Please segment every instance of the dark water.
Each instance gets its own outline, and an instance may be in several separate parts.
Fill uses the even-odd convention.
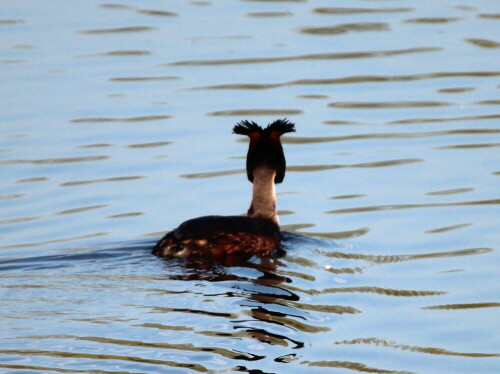
[[[0,1],[0,290],[0,373],[299,373],[496,373],[500,371],[498,328],[499,158],[499,4],[495,1],[456,2],[350,1],[239,1],[113,2],[83,1]],[[251,190],[244,173],[245,141],[231,134],[232,125],[244,118],[264,124],[285,116],[297,124],[297,133],[283,138],[289,168],[284,183],[278,186],[280,219],[285,234],[285,255],[226,266],[215,263],[159,259],[149,254],[158,237],[188,218],[210,214],[242,214],[248,207]]]

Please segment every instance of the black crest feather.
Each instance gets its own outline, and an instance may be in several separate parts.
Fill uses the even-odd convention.
[[[240,121],[237,125],[235,125],[233,129],[233,133],[242,135],[246,135],[248,136],[252,133],[257,132],[261,133],[263,130],[258,124],[253,121],[243,120],[244,121]]]
[[[271,123],[265,128],[263,128],[253,121],[243,120],[233,127],[233,133],[237,134],[251,136],[249,135],[256,132],[260,133],[264,133],[277,132],[281,135],[285,133],[291,132],[295,132],[295,124],[289,121],[285,118],[286,119],[279,119]]]
[[[265,130],[263,131],[268,132],[278,132],[281,134],[292,132],[295,132],[295,124],[289,121],[285,118],[286,119],[279,119],[269,124]]]

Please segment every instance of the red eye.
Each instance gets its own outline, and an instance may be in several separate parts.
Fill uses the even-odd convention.
[[[281,133],[280,133],[276,131],[271,131],[269,135],[270,139],[272,139],[274,141],[279,141],[280,135],[281,137]]]
[[[256,141],[257,140],[261,137],[261,133],[257,132],[253,132],[248,135],[252,141]]]

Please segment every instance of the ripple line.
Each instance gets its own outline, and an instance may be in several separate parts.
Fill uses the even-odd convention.
[[[236,319],[238,316],[233,313],[219,312],[215,312],[204,310],[184,308],[159,307],[154,307],[142,306],[145,308],[149,309],[154,313],[170,313],[175,312],[193,314],[199,314],[207,316],[218,317],[223,317],[232,319]]]
[[[138,363],[142,363],[154,365],[159,365],[173,367],[185,368],[204,373],[210,372],[207,368],[199,364],[183,363],[172,361],[153,359],[148,359],[137,356],[127,356],[107,354],[80,353],[74,352],[69,352],[45,350],[19,349],[15,349],[11,350],[7,349],[1,349],[0,353],[8,355],[33,356],[45,356],[61,358],[71,358],[75,359],[79,358],[97,360],[104,360],[108,361],[111,360],[124,361]]]
[[[420,108],[433,107],[450,106],[451,104],[446,102],[428,101],[397,101],[385,102],[379,101],[381,102],[333,102],[328,104],[329,107],[339,108],[346,109],[387,109],[410,108]]]
[[[303,235],[313,236],[339,240],[353,238],[365,235],[369,232],[369,228],[361,228],[353,230],[335,232],[317,233],[312,233],[300,231],[294,231],[297,233]]]
[[[243,64],[256,64],[282,62],[297,61],[322,60],[343,59],[372,58],[380,58],[408,54],[434,52],[441,51],[443,48],[431,47],[423,47],[421,48],[414,48],[395,50],[356,52],[332,53],[323,53],[302,55],[278,57],[258,58],[225,59],[213,60],[189,60],[170,63],[159,65],[162,66],[217,66]]]
[[[82,207],[69,209],[54,213],[54,215],[65,215],[78,213],[85,212],[91,210],[100,209],[108,206],[108,204],[102,204],[100,205],[86,206]]]
[[[491,40],[485,39],[483,39],[470,38],[464,40],[470,43],[470,44],[484,48],[500,48],[500,43]]]
[[[230,110],[216,111],[207,113],[208,116],[256,116],[260,115],[271,116],[285,116],[298,115],[303,113],[303,110],[289,109],[242,109],[240,110]]]
[[[23,243],[11,245],[1,246],[0,249],[9,249],[20,248],[35,247],[44,245],[49,244],[55,244],[78,240],[103,236],[109,234],[105,232],[98,232],[100,233],[95,233],[84,235],[72,237],[57,239],[45,241],[28,243]]]
[[[295,302],[289,302],[286,304],[291,304],[291,306],[300,310],[305,310],[325,313],[344,314],[354,314],[361,313],[361,311],[355,308],[349,306],[335,305],[320,305],[310,304]]]
[[[339,136],[311,137],[286,137],[282,139],[282,142],[288,144],[309,144],[344,141],[362,140],[395,139],[413,139],[429,137],[433,137],[455,135],[461,135],[465,134],[469,135],[480,134],[493,134],[500,133],[500,129],[458,129],[454,130],[439,131],[417,132],[382,133],[370,133]]]
[[[454,17],[423,17],[419,18],[414,18],[408,19],[403,22],[407,23],[411,23],[430,24],[438,24],[456,22],[463,19],[464,18]]]
[[[500,303],[496,302],[486,302],[482,303],[475,303],[453,304],[439,305],[424,307],[421,308],[423,309],[436,310],[451,310],[466,309],[487,308],[496,307],[500,307]]]
[[[332,210],[325,212],[328,214],[361,213],[379,211],[400,210],[404,209],[425,208],[450,207],[463,206],[486,205],[495,205],[500,204],[500,199],[493,199],[489,200],[469,201],[462,202],[448,203],[438,203],[416,204],[406,204],[384,205],[363,207],[343,209]]]
[[[35,372],[48,372],[71,373],[80,373],[87,374],[85,373],[94,374],[117,374],[117,371],[97,370],[89,370],[87,369],[83,370],[51,367],[41,366],[37,365],[37,366],[21,364],[0,364],[0,368],[12,369],[18,371],[23,370],[29,370]],[[143,372],[133,372],[126,370],[128,371],[121,371],[120,374],[143,374]]]
[[[431,123],[452,122],[475,121],[481,120],[485,120],[500,119],[500,114],[493,114],[491,115],[487,115],[465,116],[460,117],[438,118],[415,118],[398,120],[394,121],[386,122],[386,124],[404,124],[427,123]]]
[[[434,149],[444,150],[453,149],[469,149],[486,148],[490,148],[499,147],[500,143],[477,143],[473,144],[458,144],[445,146],[435,147]]]
[[[62,158],[40,159],[31,160],[27,159],[18,159],[12,160],[0,161],[0,165],[25,164],[56,164],[73,163],[80,162],[99,161],[111,158],[108,156],[83,156],[81,157],[66,157]]]
[[[211,352],[230,359],[242,359],[246,361],[256,361],[266,357],[253,354],[240,352],[241,351],[234,351],[222,348],[210,347],[196,347],[192,344],[155,343],[139,341],[137,340],[128,340],[89,336],[85,337],[81,337],[65,336],[65,338],[72,338],[76,340],[89,341],[104,344],[113,344],[123,346],[150,348],[161,349],[170,349],[194,352]]]
[[[323,360],[321,361],[304,361],[301,363],[313,367],[337,368],[341,368],[365,373],[390,374],[408,374],[412,372],[389,370],[376,368],[367,366],[364,364],[358,362],[344,361],[329,361]]]
[[[117,177],[105,178],[101,179],[89,180],[73,181],[65,182],[59,185],[61,187],[75,186],[82,185],[98,183],[116,182],[127,181],[135,180],[145,178],[145,176],[124,176],[122,177]]]
[[[493,248],[469,248],[465,249],[448,251],[427,253],[411,255],[368,255],[356,253],[336,252],[332,252],[316,251],[325,257],[358,260],[362,260],[374,263],[382,264],[425,259],[432,258],[452,257],[461,256],[485,254],[493,251]]]
[[[221,90],[225,89],[230,90],[235,89],[239,90],[244,89],[250,90],[263,89],[270,89],[288,86],[323,85],[348,84],[357,84],[387,82],[399,82],[416,81],[432,79],[452,78],[461,77],[459,78],[475,77],[479,78],[492,77],[496,77],[500,75],[499,71],[465,71],[463,72],[440,72],[420,74],[400,75],[361,75],[336,78],[308,79],[302,79],[279,83],[264,83],[260,84],[252,83],[244,83],[204,86],[191,88],[191,90],[205,90],[209,89],[216,90]]]
[[[174,12],[161,10],[151,9],[145,9],[137,8],[132,6],[119,4],[104,4],[100,5],[101,8],[110,9],[117,10],[115,9],[125,10],[129,10],[133,11],[138,14],[151,16],[174,17],[178,16],[178,14]]]
[[[0,220],[0,225],[7,224],[15,224],[20,223],[27,222],[40,219],[42,217],[38,216],[33,216],[35,217],[25,217],[15,218]]]
[[[439,348],[431,347],[423,347],[400,344],[383,339],[375,338],[359,338],[351,340],[346,340],[334,342],[333,344],[340,345],[364,344],[387,347],[409,351],[437,355],[458,356],[479,358],[484,357],[500,357],[500,353],[479,353],[459,352],[451,351]]]
[[[356,14],[379,13],[393,13],[410,12],[414,10],[413,8],[402,8],[404,7],[396,8],[392,8],[388,7],[384,8],[361,8],[357,7],[353,8],[349,7],[323,7],[321,8],[315,8],[312,12],[324,15],[352,15]]]
[[[131,26],[127,27],[112,28],[106,29],[96,29],[86,30],[79,32],[82,34],[104,34],[125,33],[142,32],[155,30],[154,29],[156,28],[149,26]]]
[[[130,117],[120,118],[98,117],[84,118],[74,119],[69,122],[74,123],[97,123],[116,122],[120,123],[121,122],[136,122],[155,121],[167,119],[173,117],[169,115],[153,115],[151,116],[146,116]]]
[[[172,142],[168,141],[160,141],[158,142],[142,143],[130,144],[126,146],[129,148],[137,149],[140,148],[146,148],[161,147],[166,146],[172,144]]]
[[[109,81],[116,82],[138,82],[157,81],[164,81],[179,80],[182,78],[175,76],[141,76],[139,77],[120,77],[110,78]]]
[[[441,233],[459,229],[471,226],[473,224],[471,223],[465,223],[463,224],[459,224],[448,226],[436,228],[434,229],[426,230],[425,233],[432,233],[430,234],[437,233]]]
[[[322,290],[321,293],[373,293],[381,295],[401,297],[409,297],[432,296],[443,295],[447,293],[443,291],[427,291],[407,290],[391,289],[379,287],[371,286],[364,286],[360,287],[349,287],[327,288]]]
[[[421,159],[397,159],[395,160],[391,160],[372,162],[368,163],[348,164],[313,165],[293,166],[288,166],[287,170],[295,172],[310,172],[346,168],[362,168],[383,167],[404,165],[425,161]],[[230,170],[184,174],[180,175],[180,177],[185,178],[199,179],[204,178],[210,178],[244,173],[246,169],[234,169]]]
[[[305,34],[326,36],[327,35],[338,35],[347,33],[352,32],[361,32],[384,31],[389,31],[390,29],[389,24],[384,22],[364,22],[360,23],[349,23],[337,25],[330,26],[312,27],[306,27],[299,29],[300,32]]]

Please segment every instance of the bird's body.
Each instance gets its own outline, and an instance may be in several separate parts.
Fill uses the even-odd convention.
[[[186,221],[162,238],[152,250],[155,255],[163,257],[179,257],[184,258],[201,257],[224,258],[230,256],[249,257],[253,255],[264,256],[268,255],[279,247],[281,240],[276,204],[275,183],[280,183],[284,179],[286,164],[280,140],[280,136],[284,133],[295,131],[294,125],[286,120],[276,120],[263,129],[254,122],[242,121],[232,129],[235,133],[249,136],[250,142],[247,157],[247,177],[253,184],[252,202],[246,216],[204,216]]]
[[[267,220],[242,216],[205,216],[186,221],[177,228],[169,233],[156,245],[154,253],[159,256],[188,257],[212,257],[219,258],[236,255],[244,257],[249,257],[255,254],[261,256],[268,255],[279,246],[281,238],[279,226]]]

